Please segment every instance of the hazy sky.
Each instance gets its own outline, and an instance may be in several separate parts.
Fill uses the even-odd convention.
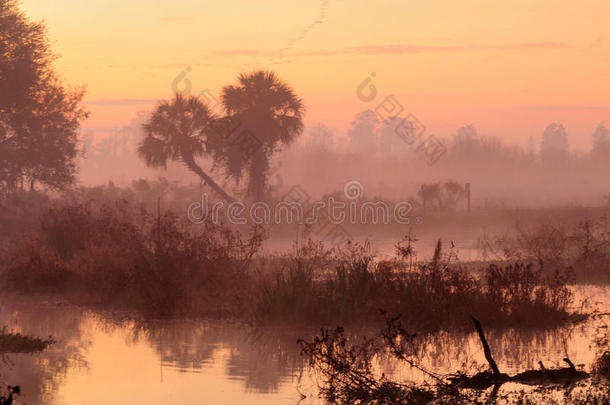
[[[323,122],[332,127],[346,127],[356,112],[377,106],[385,96],[394,95],[408,113],[416,115],[434,134],[447,135],[463,124],[472,123],[483,133],[496,134],[521,142],[540,134],[546,124],[554,120],[565,123],[573,145],[588,147],[591,133],[599,121],[610,123],[610,46],[606,35],[610,10],[609,1],[502,1],[296,0],[164,0],[22,0],[22,8],[35,20],[46,20],[54,50],[61,55],[56,67],[70,85],[87,85],[87,101],[92,115],[85,126],[108,126],[126,124],[136,111],[149,107],[151,101],[172,96],[172,81],[188,66],[194,94],[209,88],[215,95],[241,71],[259,68],[273,69],[303,97],[307,108],[306,124]],[[356,87],[374,71],[377,98],[367,104],[356,97]]]

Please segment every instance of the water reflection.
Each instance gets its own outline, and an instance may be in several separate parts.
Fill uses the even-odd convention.
[[[42,353],[34,354],[3,354],[0,366],[0,378],[3,385],[21,385],[23,400],[29,404],[51,404],[56,402],[55,394],[64,382],[68,373],[81,372],[86,372],[88,365],[86,354],[87,349],[91,344],[91,338],[81,328],[83,314],[81,310],[57,305],[51,302],[20,298],[5,298],[0,301],[0,325],[6,326],[9,331],[46,338],[51,335],[56,342]]]
[[[107,403],[110,399],[117,404],[145,403],[154,404],[177,403],[185,404],[216,403],[298,403],[303,391],[308,398],[301,404],[316,403],[316,380],[305,368],[296,343],[297,337],[312,335],[303,331],[276,329],[256,330],[243,324],[195,321],[137,322],[112,314],[101,314],[35,298],[5,297],[0,302],[0,324],[14,331],[41,337],[53,336],[57,343],[41,353],[33,355],[4,355],[0,363],[0,377],[3,384],[22,385],[25,403],[32,404],[58,404]],[[590,323],[542,331],[510,329],[502,331],[487,330],[488,339],[498,365],[503,372],[513,374],[529,368],[536,368],[539,360],[549,367],[557,366],[566,355],[576,363],[591,365],[597,350],[590,344],[596,327]],[[487,367],[477,336],[473,333],[445,333],[421,338],[415,352],[423,366],[440,374],[466,369],[473,371]],[[423,374],[387,358],[379,358],[379,370],[402,380],[423,381]],[[588,286],[580,294],[595,295],[596,300],[608,303],[608,289]]]
[[[158,353],[162,367],[178,370],[180,372],[200,372],[202,368],[216,367],[215,356],[220,353],[225,360],[224,369],[227,378],[243,382],[246,391],[265,393],[277,392],[281,383],[285,382],[302,371],[304,361],[298,354],[298,349],[295,343],[299,336],[297,332],[286,333],[279,330],[274,332],[257,330],[238,323],[190,321],[172,321],[170,322],[140,322],[114,323],[113,327],[127,332],[126,342],[129,346],[145,342]],[[101,318],[97,321],[108,325],[108,321]]]

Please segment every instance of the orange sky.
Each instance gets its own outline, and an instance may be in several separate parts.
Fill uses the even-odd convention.
[[[599,121],[610,123],[610,51],[606,35],[610,1],[500,1],[298,0],[181,0],[163,1],[141,0],[21,0],[24,11],[35,20],[46,20],[54,50],[62,56],[55,66],[69,84],[88,86],[86,101],[92,114],[85,126],[101,127],[126,124],[137,110],[148,108],[155,99],[171,97],[173,80],[189,65],[193,94],[208,89],[215,95],[241,71],[262,68],[275,69],[303,98],[307,107],[306,124],[323,122],[332,127],[346,128],[355,113],[367,108],[374,108],[388,95],[395,95],[407,112],[415,114],[433,134],[448,135],[464,124],[473,123],[480,131],[524,143],[531,135],[537,137],[549,121],[565,123],[573,145],[588,148],[591,133]],[[373,71],[378,97],[367,104],[356,97],[356,87]]]

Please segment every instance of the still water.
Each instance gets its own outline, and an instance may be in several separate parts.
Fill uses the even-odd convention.
[[[12,331],[45,338],[51,335],[56,343],[39,354],[4,354],[0,363],[0,384],[5,385],[22,385],[22,402],[32,405],[43,404],[69,405],[92,404],[245,404],[317,404],[316,377],[307,370],[296,343],[297,338],[308,334],[302,331],[275,329],[256,330],[245,325],[215,322],[184,321],[137,323],[115,314],[101,313],[42,299],[5,296],[0,301],[0,324]],[[576,364],[583,364],[587,371],[599,350],[593,343],[597,326],[591,322],[544,331],[530,331],[506,330],[501,333],[488,330],[488,339],[498,365],[503,372],[514,373],[530,368],[536,368],[539,360],[547,367],[558,366],[566,355]],[[477,336],[472,333],[443,333],[427,339],[420,346],[420,362],[427,368],[441,374],[463,369],[474,371],[486,365]],[[577,303],[604,310],[610,307],[610,287],[576,287]],[[378,369],[399,379],[419,381],[424,377],[413,370],[390,360],[379,360]]]

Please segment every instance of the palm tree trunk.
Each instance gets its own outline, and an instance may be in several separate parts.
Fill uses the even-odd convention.
[[[209,176],[197,165],[192,156],[186,156],[182,154],[183,161],[188,168],[195,173],[201,177],[205,183],[209,185],[214,191],[230,203],[235,202],[235,199],[228,194]]]
[[[269,163],[267,156],[263,150],[259,148],[252,158],[251,167],[250,166],[249,192],[255,200],[259,202],[264,201],[266,185],[266,179]]]

